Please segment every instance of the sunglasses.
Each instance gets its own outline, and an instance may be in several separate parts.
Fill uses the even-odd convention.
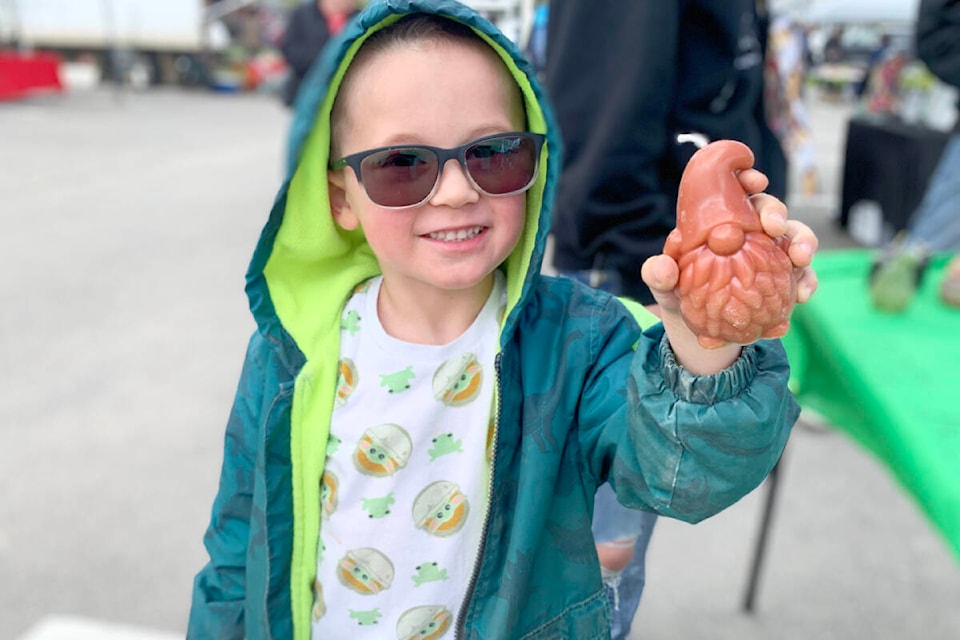
[[[528,189],[536,180],[541,149],[545,139],[545,135],[526,132],[509,132],[481,137],[458,147],[447,149],[424,145],[398,145],[372,149],[345,156],[329,165],[333,171],[347,166],[351,167],[372,203],[384,208],[397,209],[416,207],[428,201],[435,193],[439,185],[442,169],[449,160],[456,159],[473,187],[487,196],[507,196],[520,193]]]

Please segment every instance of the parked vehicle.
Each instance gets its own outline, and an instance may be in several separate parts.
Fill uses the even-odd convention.
[[[212,47],[225,45],[210,27],[215,23],[208,21],[207,15],[215,6],[227,4],[241,6],[250,4],[250,0],[222,2],[206,7],[203,0],[0,0],[0,45],[7,44],[17,49],[48,51],[60,55],[64,61],[85,60],[94,62],[100,69],[104,78],[172,83],[189,82],[191,74],[196,75],[199,58]]]

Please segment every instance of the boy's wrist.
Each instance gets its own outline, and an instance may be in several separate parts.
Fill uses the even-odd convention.
[[[678,312],[665,312],[661,315],[665,332],[675,359],[678,365],[695,375],[713,375],[731,366],[739,358],[742,349],[741,345],[732,343],[716,349],[706,349],[699,344],[697,337],[687,326]]]

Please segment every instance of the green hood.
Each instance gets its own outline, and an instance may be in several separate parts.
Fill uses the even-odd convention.
[[[410,13],[430,13],[449,17],[472,27],[499,53],[524,94],[529,130],[538,133],[554,132],[553,119],[533,71],[516,46],[486,20],[471,9],[453,1],[387,0],[370,2],[322,52],[301,87],[290,132],[286,177],[261,237],[247,275],[247,291],[259,330],[288,343],[290,337],[297,348],[287,353],[292,368],[327,352],[329,345],[337,345],[338,311],[356,284],[380,272],[378,266],[361,230],[346,232],[335,224],[328,206],[327,173],[330,134],[329,115],[341,79],[360,45],[371,33]],[[517,310],[539,274],[549,228],[549,210],[560,165],[558,138],[549,134],[542,156],[540,176],[527,195],[527,218],[522,239],[504,266],[508,282],[508,307],[513,311],[504,320],[503,340],[508,339],[516,322]]]

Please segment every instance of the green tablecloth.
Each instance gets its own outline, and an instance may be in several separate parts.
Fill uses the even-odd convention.
[[[960,562],[960,310],[944,306],[937,294],[947,256],[938,256],[931,263],[918,294],[905,314],[887,315],[872,309],[866,279],[874,252],[865,250],[844,250],[819,253],[814,265],[819,277],[819,289],[810,302],[795,308],[789,333],[784,339],[792,365],[794,389],[801,404],[819,413],[839,429],[846,431],[883,461],[910,492],[947,541]]]

